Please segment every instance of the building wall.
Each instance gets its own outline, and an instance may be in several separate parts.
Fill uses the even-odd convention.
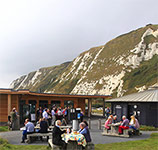
[[[0,122],[7,122],[8,120],[8,116],[7,118],[8,114],[8,95],[6,94],[0,94]]]
[[[68,98],[64,97],[65,98],[60,97],[56,97],[55,99],[55,97],[47,96],[36,96],[30,95],[24,94],[26,95],[14,94],[16,95],[11,95],[11,101],[10,110],[15,107],[18,112],[18,114],[20,114],[20,110],[19,106],[20,106],[19,102],[23,100],[24,100],[25,104],[28,105],[30,100],[35,100],[36,102],[36,111],[38,107],[39,109],[39,102],[40,100],[44,100],[48,101],[48,104],[51,105],[51,101],[60,101],[60,105],[63,109],[64,107],[64,101],[73,101],[74,103],[74,108],[80,107],[78,108],[81,108],[84,112],[85,110],[85,100],[81,98],[80,99],[78,98],[71,98],[73,97]],[[4,123],[8,122],[8,116],[10,113],[8,115],[8,94],[0,94],[0,123]]]
[[[158,103],[151,103],[147,105],[146,106],[146,121],[148,125],[158,127]]]
[[[136,117],[141,125],[153,126],[158,127],[158,103],[131,103],[123,102],[125,103],[114,102],[114,104],[113,102],[111,106],[112,112],[112,113],[116,114],[118,117],[118,121],[120,121],[122,116],[124,115],[127,116],[128,119],[130,119],[130,116],[134,114],[135,111],[136,113]]]

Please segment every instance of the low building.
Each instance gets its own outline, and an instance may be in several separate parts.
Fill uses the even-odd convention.
[[[88,100],[88,114],[90,117],[91,111],[91,100],[93,99],[102,98],[105,103],[105,101],[106,97],[107,98],[111,96],[101,95],[70,95],[60,94],[40,93],[31,92],[28,90],[20,90],[4,89],[0,89],[0,124],[4,124],[8,121],[8,117],[13,107],[15,107],[20,117],[20,123],[23,123],[25,118],[29,117],[28,116],[28,115],[35,119],[37,110],[40,106],[43,108],[51,108],[54,104],[63,108],[65,107],[63,106],[69,106],[73,108],[81,108],[85,113],[85,100]]]
[[[158,127],[158,88],[154,88],[152,89],[151,89],[141,92],[128,95],[118,98],[108,100],[105,102],[110,102],[111,104],[111,106],[112,114],[116,114],[118,117],[118,121],[120,121],[122,116],[125,115],[129,120],[131,115],[135,114],[137,119],[138,119],[140,124],[142,125],[153,126]]]

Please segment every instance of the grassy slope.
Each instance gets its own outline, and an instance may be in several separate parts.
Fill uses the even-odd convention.
[[[148,25],[148,26],[138,29],[123,35],[119,36],[116,38],[110,41],[106,44],[105,45],[103,50],[100,54],[97,60],[97,63],[93,65],[93,69],[89,72],[87,73],[86,77],[83,81],[83,82],[90,81],[95,81],[101,78],[101,77],[113,74],[117,72],[121,72],[123,65],[118,66],[111,58],[116,58],[119,56],[127,57],[130,53],[130,50],[134,48],[140,41],[142,36],[147,29],[150,28],[154,30],[158,29],[158,25]],[[59,84],[55,85],[56,93],[69,93],[73,88],[81,76],[83,75],[84,71],[82,70],[80,70],[79,75],[73,80],[64,81]],[[99,47],[97,48],[93,48],[88,51],[88,52],[92,54],[92,59],[86,61],[87,65],[89,65],[98,51],[99,51]],[[148,36],[145,38],[145,42],[148,46],[149,43],[154,43],[152,42],[158,41],[158,38],[154,38],[153,36]],[[66,73],[67,75],[70,71],[71,66],[72,68],[73,61],[69,66],[66,71]],[[98,83],[97,84],[95,88],[97,89],[101,89],[103,85]],[[148,80],[150,85],[155,79],[151,79],[153,80]],[[87,51],[79,55],[83,57],[84,55]],[[129,79],[130,81],[128,82],[132,82],[133,80],[133,78]],[[130,89],[129,92],[135,92]],[[126,85],[127,83],[126,87],[129,86],[127,82]],[[80,61],[79,61],[78,64],[82,62]],[[146,65],[148,65],[147,62]],[[73,74],[72,72],[72,74],[71,77]]]
[[[123,67],[123,65],[119,65],[111,58],[115,58],[118,59],[118,56],[122,56],[125,58],[130,54],[130,50],[134,48],[140,41],[142,36],[147,29],[150,28],[154,30],[158,30],[158,25],[149,25],[142,28],[135,30],[123,35],[121,35],[105,44],[103,51],[100,54],[97,60],[97,63],[93,65],[93,67],[91,71],[87,73],[86,77],[83,80],[83,82],[87,82],[96,81],[102,77],[105,76],[113,74],[117,72],[121,72]],[[40,88],[42,92],[46,90],[50,90],[55,89],[55,93],[61,93],[66,94],[70,93],[75,86],[77,82],[83,75],[85,71],[85,70],[81,69],[78,73],[78,75],[72,80],[70,80],[73,75],[74,75],[74,71],[76,71],[81,62],[81,60],[77,63],[75,70],[68,76],[68,80],[60,82],[59,82],[62,74],[64,71],[65,75],[65,76],[70,73],[71,67],[72,69],[73,62],[66,66],[67,65],[64,66],[63,64],[56,67],[42,68],[45,72],[50,72],[50,69],[54,71],[51,73],[40,75],[40,82],[33,86],[27,87],[29,89],[33,91],[38,91]],[[144,72],[143,72],[138,75],[133,76],[134,72],[140,71],[144,71],[142,65],[137,69],[133,70],[131,73],[127,73],[127,74],[124,79],[125,83],[124,89],[128,89],[129,87],[128,94],[131,93],[136,92],[131,84],[134,81],[138,81],[138,79],[142,77]],[[80,54],[81,58],[82,59],[87,52],[91,53],[91,58],[87,59],[84,64],[84,66],[88,67],[98,52],[102,47],[101,45],[100,47],[96,47],[92,48],[89,50]],[[148,79],[144,80],[144,82],[139,82],[138,85],[136,84],[132,84],[136,86],[137,86],[142,85],[147,83],[151,85],[154,81],[155,83],[156,78],[155,74],[151,77],[152,74],[146,73],[146,75],[149,75]],[[147,45],[156,41],[158,42],[158,38],[156,38],[152,36],[148,36],[145,38],[145,42]],[[150,63],[155,63],[153,62],[149,62],[149,65],[151,68],[148,67],[148,62],[146,62],[146,65],[143,61],[144,66],[147,67],[145,70],[152,70],[154,66]],[[97,83],[95,88],[99,90],[100,88],[101,90],[104,84],[101,84]],[[116,96],[116,93],[113,93],[114,97]],[[29,75],[32,77],[33,73]],[[52,80],[53,78],[53,82],[49,82]]]
[[[158,134],[154,133],[156,134],[152,134],[150,138],[148,139],[136,141],[131,141],[118,143],[104,144],[99,144],[95,145],[95,150],[158,150]]]
[[[99,50],[103,47],[101,46],[92,48],[89,50],[80,54],[81,59],[78,61],[75,67],[75,69],[68,77],[69,80],[64,81],[60,83],[55,86],[55,93],[62,93],[67,94],[71,92],[71,91],[75,86],[78,80],[81,78],[85,71],[82,68],[79,72],[77,76],[73,79],[71,79],[74,74],[74,73],[78,68],[79,64],[80,66],[81,61],[83,58],[85,54],[85,53],[89,52],[91,56],[91,58],[87,59],[85,63],[84,62],[84,66],[88,67],[93,59],[94,59],[98,51]],[[66,74],[70,74],[69,73],[73,65],[73,61],[65,71]],[[59,75],[58,80],[60,80],[61,75],[60,77]]]
[[[125,93],[127,94],[135,92],[135,87],[140,87],[144,85],[149,86],[150,86],[157,82],[158,80],[158,57],[156,54],[152,59],[148,61],[144,61],[144,62],[140,64],[139,68],[137,68],[133,70],[129,73],[126,73],[125,77],[123,77],[124,83],[124,87],[122,88],[127,89],[129,90]]]
[[[38,79],[40,82],[36,82],[37,80],[35,80],[33,87],[32,84],[26,86],[25,89],[28,89],[32,91],[39,92],[39,89],[42,93],[43,92],[47,89],[49,89],[53,87],[54,86],[53,82],[58,76],[60,74],[65,70],[70,63],[71,62],[68,62],[64,63],[60,65],[49,67],[47,67],[39,69],[39,71],[43,73],[38,76]],[[28,74],[28,78],[27,79],[24,83],[28,84],[30,79],[32,79],[36,72],[32,72]],[[20,83],[15,86],[15,90],[20,84]],[[20,89],[23,89],[23,87],[20,87]],[[24,75],[23,78],[25,77]]]

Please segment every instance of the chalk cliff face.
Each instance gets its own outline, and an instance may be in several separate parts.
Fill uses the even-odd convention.
[[[55,77],[51,75],[55,72],[54,67],[45,68],[45,71],[41,71],[41,70],[31,73],[16,80],[10,86],[15,89],[27,88],[33,91],[38,91],[40,88],[42,92],[52,93],[79,94],[93,95],[96,94],[103,95],[107,95],[111,94],[115,97],[119,97],[123,95],[144,90],[150,86],[157,83],[158,75],[158,25],[147,25],[147,26],[131,32],[120,36],[112,40],[105,44],[105,45],[93,48],[81,54],[70,63],[67,63],[58,69],[55,74]],[[40,80],[44,78],[46,80]]]

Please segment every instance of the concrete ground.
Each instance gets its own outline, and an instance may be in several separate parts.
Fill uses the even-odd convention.
[[[150,137],[150,134],[154,132],[145,131],[142,131],[142,135],[138,136],[133,136],[129,138],[124,138],[108,136],[102,136],[101,134],[102,132],[103,131],[98,129],[98,120],[95,118],[91,120],[91,127],[90,131],[92,140],[94,144],[99,144],[114,143],[121,142],[132,141],[145,139]],[[21,142],[22,132],[23,131],[11,131],[9,132],[2,132],[0,133],[0,137],[5,138],[3,139],[7,139],[10,144],[20,145],[24,145],[28,143],[19,143]],[[43,142],[39,140],[34,143],[31,144],[34,145],[46,145],[48,144],[45,139]],[[102,120],[102,124],[104,122],[103,118]]]

